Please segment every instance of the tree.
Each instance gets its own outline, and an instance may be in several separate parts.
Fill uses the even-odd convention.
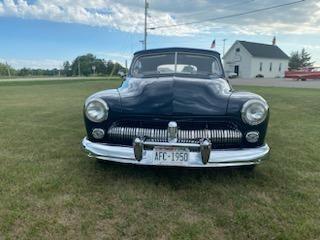
[[[89,53],[90,54],[83,55],[78,57],[73,61],[71,65],[71,69],[72,75],[79,75],[79,71],[81,76],[82,75],[87,76],[94,74],[94,72],[98,75],[116,75],[120,69],[124,69],[119,63],[115,63],[109,60],[110,61],[105,61],[104,59],[100,59],[95,56],[94,55]],[[64,66],[67,66],[67,62],[65,64]]]
[[[66,76],[70,76],[72,75],[72,71],[70,70],[72,70],[71,65],[69,62],[70,61],[65,61],[63,64],[63,74]]]
[[[292,52],[289,60],[289,68],[292,69],[299,69],[301,66],[301,62],[300,55],[298,51],[294,51],[296,52]]]
[[[32,70],[27,68],[23,68],[18,71],[18,76],[31,76],[32,74]]]
[[[305,48],[303,48],[301,52],[301,63],[302,67],[312,67],[314,63],[315,62],[311,62],[311,56],[310,54],[306,52]]]
[[[88,76],[92,74],[93,74],[93,66],[95,66],[96,70],[95,70],[97,74],[106,74],[106,67],[104,64],[103,60],[99,59],[98,59],[92,54],[88,54],[86,55],[80,56],[75,59],[72,64],[71,67],[73,75],[81,75]]]
[[[0,63],[0,76],[9,76],[9,77],[13,75],[15,75],[15,69],[14,69],[8,64],[6,64]]]
[[[299,69],[307,67],[312,67],[314,63],[315,62],[311,62],[311,55],[303,48],[300,54],[298,51],[292,52],[289,61],[289,68],[292,69]]]

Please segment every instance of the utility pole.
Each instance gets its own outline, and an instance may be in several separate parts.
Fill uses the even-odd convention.
[[[142,49],[145,50],[145,47],[144,40],[142,40],[138,41],[142,44]]]
[[[11,77],[10,67],[6,61],[6,65],[9,78]]]
[[[225,43],[227,39],[223,39],[223,57],[225,54]]]
[[[80,59],[78,59],[78,76],[80,77],[81,76],[80,63]]]
[[[148,19],[148,11],[149,5],[148,0],[145,0],[145,18],[144,33],[144,50],[148,49],[147,48],[147,33],[148,35],[147,31],[148,29],[147,27],[148,21],[147,17]]]

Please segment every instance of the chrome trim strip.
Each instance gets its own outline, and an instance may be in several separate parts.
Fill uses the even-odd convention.
[[[185,142],[185,143],[197,141],[201,139],[209,139],[213,143],[226,144],[230,143],[231,144],[241,143],[242,139],[242,133],[238,130],[215,129],[189,130],[183,130],[177,129],[177,141],[180,142]],[[136,138],[145,138],[153,141],[162,142],[167,141],[170,137],[169,141],[173,136],[170,136],[169,129],[152,129],[142,128],[122,127],[118,127],[114,126],[109,128],[108,133],[107,133],[110,139],[125,141],[132,140],[132,141]]]
[[[145,141],[143,144],[143,145],[148,146],[155,146],[172,147],[184,147],[195,148],[199,148],[200,146],[200,144],[194,143],[181,143],[171,142],[173,143],[169,142],[157,142]]]
[[[175,165],[169,164],[160,166],[171,166],[194,167],[217,167],[240,166],[259,164],[268,154],[270,150],[269,146],[266,144],[260,147],[245,149],[218,149],[211,151],[209,159],[206,165],[202,161],[200,152],[190,152],[190,158],[187,165]],[[153,162],[153,150],[144,150],[140,161],[136,160],[133,147],[117,146],[113,146],[105,144],[91,142],[85,137],[82,142],[84,149],[88,152],[90,157],[94,157],[103,160],[124,163],[142,165],[155,165]],[[148,144],[151,146],[176,146],[171,143],[163,142],[159,143],[151,142],[144,142],[144,144]],[[199,147],[199,144],[192,144],[187,144],[177,145],[180,146]],[[174,144],[180,144],[179,142]]]

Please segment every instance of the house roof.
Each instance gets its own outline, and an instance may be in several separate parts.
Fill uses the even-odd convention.
[[[251,42],[243,41],[239,41],[240,44],[254,57],[268,58],[279,59],[289,59],[289,58],[278,46]]]

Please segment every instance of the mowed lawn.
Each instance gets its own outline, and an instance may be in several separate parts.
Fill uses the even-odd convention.
[[[173,169],[163,169],[127,166],[115,164],[102,164],[92,159],[87,158],[80,148],[80,142],[85,135],[82,116],[82,106],[85,98],[96,91],[118,86],[120,82],[113,80],[95,80],[70,82],[0,83],[0,239],[258,239],[320,239],[320,91],[297,89],[240,87],[260,94],[268,100],[271,108],[271,115],[268,142],[273,149],[269,160],[256,168],[253,173],[231,169],[201,170]]]

